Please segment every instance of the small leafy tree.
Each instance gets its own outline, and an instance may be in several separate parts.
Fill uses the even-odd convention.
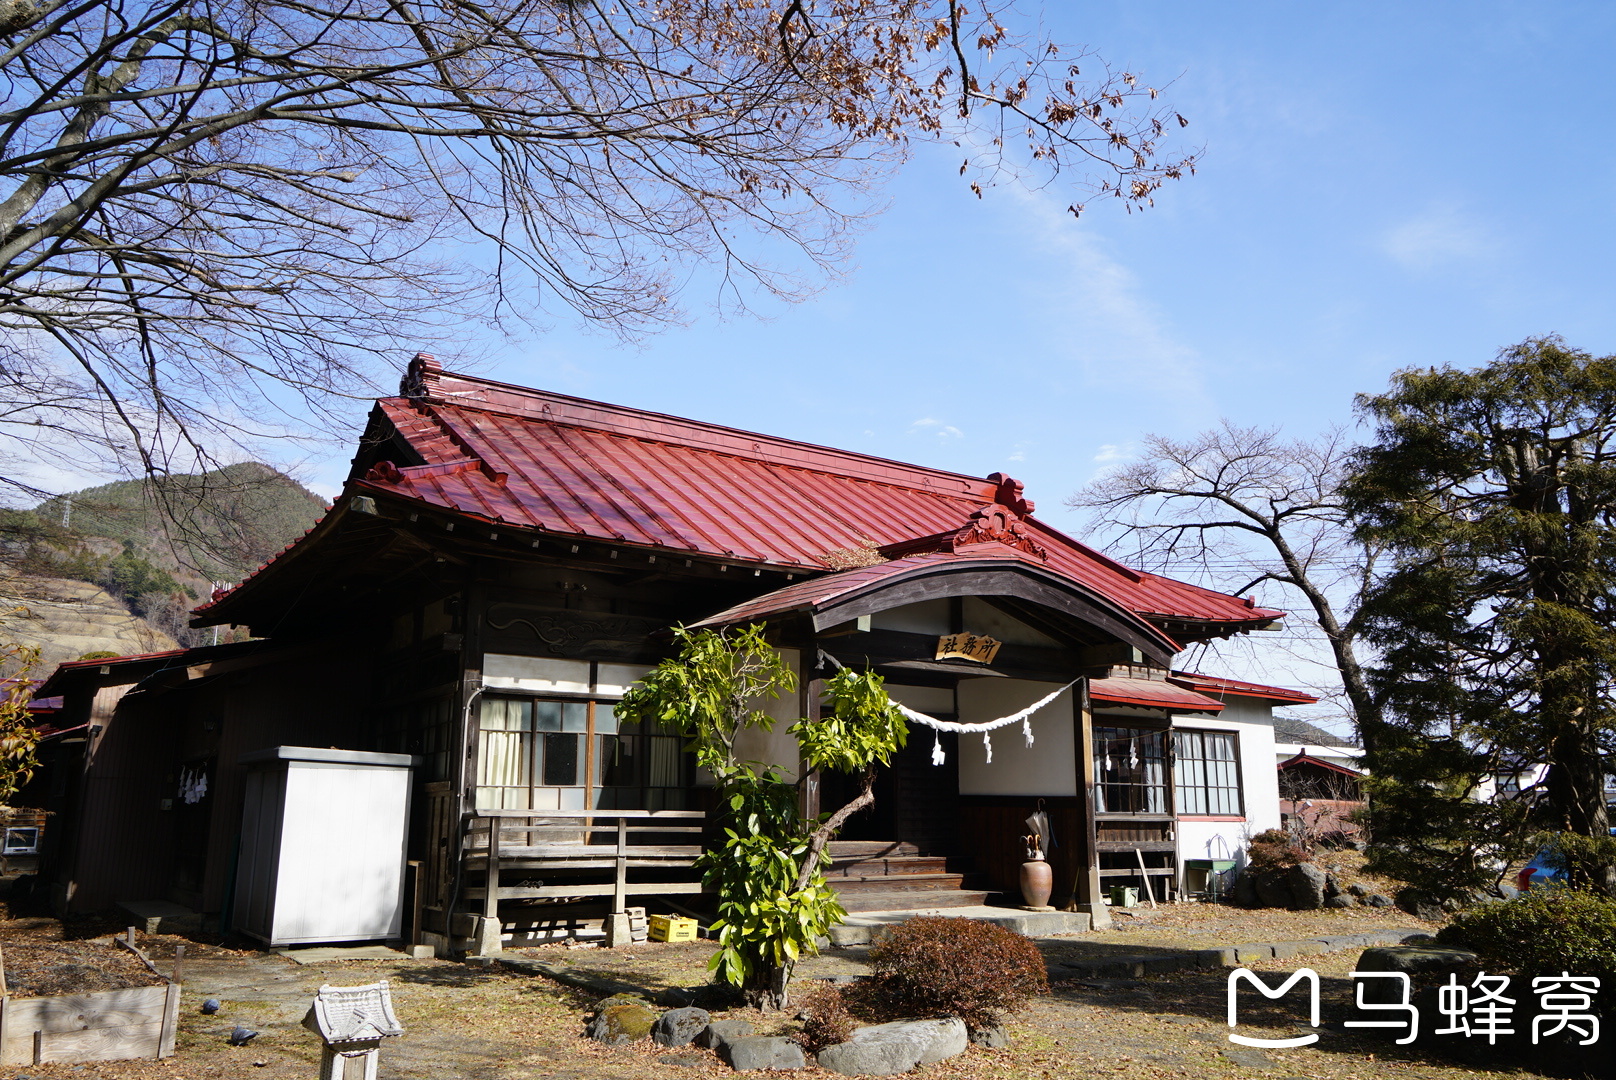
[[[0,686],[0,809],[5,808],[33,776],[38,766],[37,755],[39,732],[32,725],[28,707],[34,688],[27,676],[39,660],[40,650],[36,647],[13,643],[0,645],[0,670],[7,674]]]
[[[862,775],[860,794],[833,813],[805,821],[800,813],[800,784],[786,780],[775,765],[738,759],[736,739],[746,727],[771,731],[776,721],[760,706],[796,689],[796,675],[765,639],[762,625],[726,632],[676,630],[679,656],[665,661],[629,690],[617,710],[620,717],[664,725],[687,738],[699,764],[715,777],[725,829],[721,845],[701,858],[705,884],[717,894],[719,947],[709,966],[725,981],[742,988],[751,1004],[767,1009],[784,1008],[791,971],[799,957],[816,949],[815,941],[846,915],[824,875],[829,841],[852,814],[873,802],[874,774],[907,739],[907,727],[875,674],[843,670],[826,682],[824,717],[796,722],[787,730],[798,740],[804,776],[824,768]]]

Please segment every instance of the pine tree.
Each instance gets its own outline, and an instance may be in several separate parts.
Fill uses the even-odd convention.
[[[1436,892],[1453,894],[1485,885],[1537,827],[1604,839],[1608,831],[1603,762],[1616,722],[1610,698],[1616,668],[1616,376],[1616,357],[1595,357],[1548,336],[1505,349],[1493,363],[1474,370],[1414,369],[1398,372],[1388,393],[1358,398],[1359,411],[1377,425],[1374,442],[1359,451],[1344,492],[1360,538],[1385,545],[1390,565],[1363,595],[1364,635],[1381,653],[1370,679],[1384,711],[1370,754],[1373,818],[1381,868]],[[1549,766],[1543,781],[1519,801],[1479,801],[1475,794],[1489,776],[1540,763]],[[1616,896],[1616,869],[1607,857],[1591,884]]]

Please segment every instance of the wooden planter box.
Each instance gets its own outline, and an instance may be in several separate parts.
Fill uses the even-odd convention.
[[[175,981],[157,985],[89,993],[26,998],[10,997],[0,999],[0,1065],[28,1065],[57,1062],[68,1063],[170,1057],[174,1052],[181,988]]]

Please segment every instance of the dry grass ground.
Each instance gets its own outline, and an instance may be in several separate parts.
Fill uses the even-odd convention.
[[[392,979],[396,1009],[409,1031],[384,1047],[382,1074],[389,1078],[504,1080],[711,1080],[735,1075],[710,1052],[699,1048],[603,1047],[580,1036],[588,998],[544,979],[504,969],[436,961],[349,962],[304,969],[272,955],[188,946],[204,955],[189,959],[179,1056],[164,1062],[129,1062],[0,1069],[0,1079],[22,1074],[36,1080],[209,1080],[238,1077],[301,1080],[314,1075],[318,1054],[315,1038],[298,1025],[314,991],[321,983],[352,984]],[[1064,981],[1008,1024],[1013,1043],[1004,1049],[975,1049],[920,1073],[935,1080],[1038,1080],[1073,1077],[1152,1078],[1202,1077],[1447,1080],[1473,1076],[1533,1076],[1510,1068],[1485,1073],[1443,1061],[1420,1045],[1404,1048],[1338,1026],[1348,1014],[1354,951],[1261,965],[1275,973],[1310,965],[1323,978],[1325,1027],[1316,1046],[1282,1051],[1244,1050],[1225,1040],[1226,973],[1199,971],[1141,979]],[[1169,946],[1190,941],[1198,947],[1418,924],[1400,912],[1243,912],[1214,905],[1184,905],[1139,913],[1104,934],[1042,941],[1051,960],[1082,944]],[[702,982],[711,945],[698,942],[674,945],[650,943],[625,950],[549,948],[533,954],[653,987]],[[1277,1034],[1300,1030],[1294,1002],[1254,1000],[1240,1019],[1273,1027]],[[800,975],[809,978],[862,971],[862,950],[835,950],[803,964]],[[760,1033],[791,1033],[798,1025],[787,1015],[763,1016],[744,1010],[729,1014],[754,1021]],[[263,1032],[247,1048],[228,1047],[225,1037],[237,1021]],[[204,996],[219,996],[226,1006],[218,1017],[202,1017],[197,1009]],[[160,965],[177,938],[149,941]],[[805,1080],[828,1080],[833,1074],[812,1068],[794,1075]]]

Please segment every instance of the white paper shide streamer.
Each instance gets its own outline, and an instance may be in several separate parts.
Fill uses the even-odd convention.
[[[1021,722],[1027,747],[1034,746],[1034,737],[1030,723],[1030,717],[1077,684],[1077,680],[1073,680],[1045,697],[1013,714],[983,723],[967,724],[940,720],[912,709],[895,700],[894,703],[907,720],[931,728],[938,733],[932,753],[933,766],[944,764],[945,755],[940,742],[940,732],[982,734],[987,764],[993,760],[990,731]]]

